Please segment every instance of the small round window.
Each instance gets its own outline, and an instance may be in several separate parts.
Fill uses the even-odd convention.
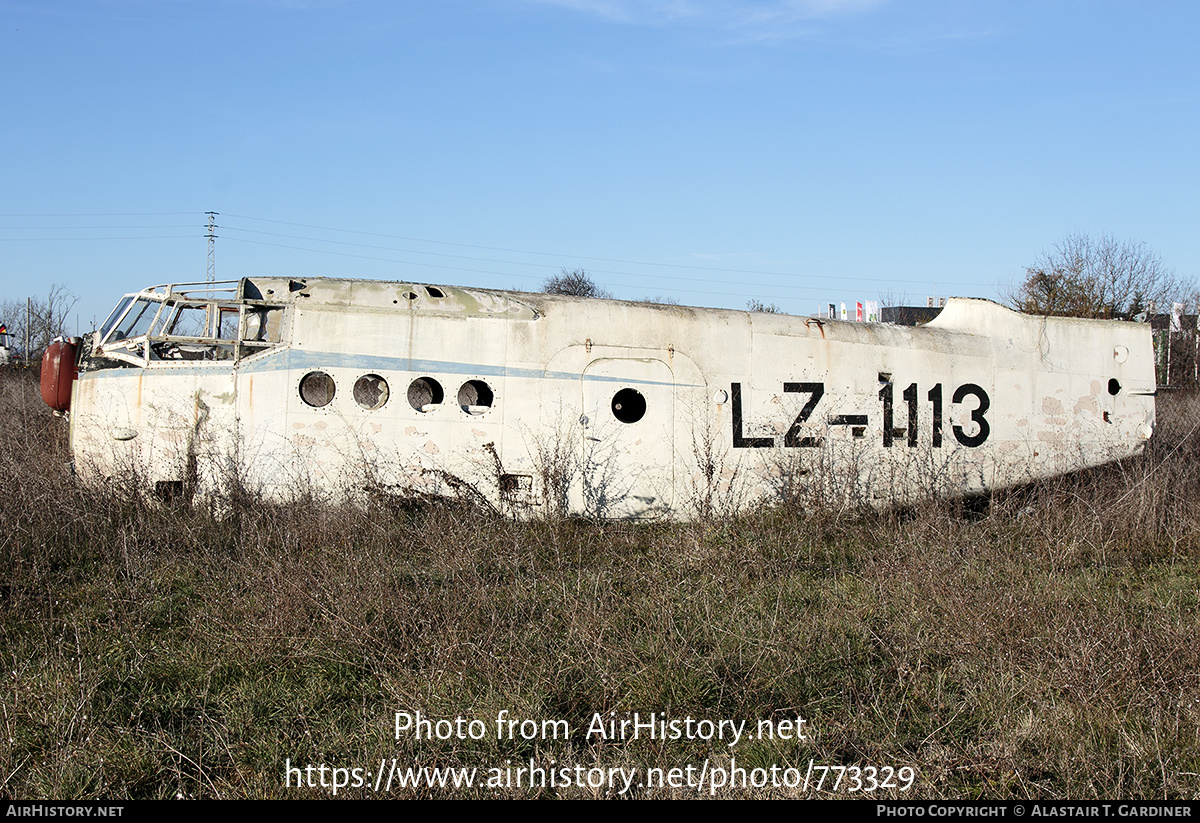
[[[457,396],[460,407],[469,414],[476,415],[482,414],[490,409],[494,401],[494,395],[487,383],[481,380],[471,380],[466,382],[461,386]]]
[[[314,371],[306,374],[301,380],[299,386],[300,398],[308,405],[314,407],[323,407],[327,405],[333,400],[336,390],[335,383],[332,377],[324,372]]]
[[[386,403],[389,397],[389,388],[387,382],[382,376],[375,374],[370,374],[360,377],[356,382],[353,389],[354,399],[359,406],[367,410],[376,410],[382,408]]]
[[[623,388],[615,394],[612,401],[612,412],[619,421],[629,424],[636,423],[644,417],[647,409],[647,404],[644,396],[633,388]]]
[[[423,412],[432,410],[431,406],[437,406],[443,402],[444,394],[442,387],[435,379],[428,377],[422,377],[413,381],[408,388],[407,396],[410,404],[415,410]]]

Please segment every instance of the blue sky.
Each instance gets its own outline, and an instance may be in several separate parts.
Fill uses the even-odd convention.
[[[829,302],[960,294],[993,298],[1066,233],[1086,232],[1144,241],[1187,281],[1200,274],[1197,222],[1200,5],[1180,2],[889,2],[865,0],[445,0],[435,3],[358,0],[0,0],[0,298],[16,301],[61,282],[77,294],[81,326],[103,318],[121,293],[154,283],[203,279],[206,265],[205,210],[218,211],[217,277],[265,275],[360,277],[533,290],[559,268],[583,268],[619,298],[665,295],[687,304],[742,308],[752,297],[804,315]]]

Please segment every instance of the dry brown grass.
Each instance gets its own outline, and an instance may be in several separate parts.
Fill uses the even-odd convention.
[[[321,796],[326,790],[284,787],[284,762],[376,768],[382,757],[422,766],[499,766],[532,758],[564,764],[674,767],[727,760],[731,750],[720,743],[586,740],[582,732],[595,711],[748,720],[804,715],[817,737],[807,742],[742,741],[732,752],[741,766],[908,765],[919,771],[914,790],[874,792],[870,797],[1194,797],[1200,768],[1200,654],[1196,646],[1200,454],[1195,397],[1161,397],[1159,432],[1145,457],[999,495],[986,506],[934,502],[908,510],[854,515],[784,507],[690,524],[601,523],[570,519],[520,524],[454,506],[333,508],[311,503],[276,508],[242,500],[224,520],[199,510],[152,505],[129,488],[81,489],[68,472],[60,422],[43,409],[33,386],[10,373],[0,383],[0,469],[8,480],[0,505],[0,557],[8,572],[0,592],[0,795],[13,798]],[[505,708],[515,717],[567,720],[576,732],[569,741],[415,741],[391,735],[395,711],[491,720]],[[585,789],[423,790],[393,791],[397,796],[592,796]],[[736,790],[718,796],[792,796],[794,790]],[[634,794],[690,796],[690,790],[640,790]]]

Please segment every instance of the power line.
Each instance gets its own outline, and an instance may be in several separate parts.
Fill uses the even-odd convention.
[[[341,240],[334,240],[225,226],[226,231],[249,233],[267,236],[361,248],[498,264],[555,269],[561,268],[560,263],[542,263],[470,256],[353,242]],[[728,281],[692,276],[656,274],[588,268],[590,273],[637,277],[645,279],[716,283],[724,283]],[[807,279],[846,282],[898,284],[925,284],[928,280],[903,280],[895,278],[859,278],[834,275],[809,275]],[[799,285],[740,281],[738,285],[777,289],[814,289],[820,286],[813,284]],[[425,265],[467,271],[479,270],[434,265],[415,261],[370,257],[348,254],[346,256],[421,266]],[[285,244],[259,243],[278,247],[334,255],[340,254],[335,251],[311,249]],[[947,285],[973,285],[977,284],[951,282]],[[248,242],[255,242],[244,238],[228,238]],[[703,271],[712,270],[706,267],[697,267]]]
[[[169,239],[196,239],[194,234],[186,235],[166,235],[132,236],[123,237],[117,236],[83,237],[37,237],[15,238],[0,238],[0,242],[54,241],[70,241],[119,240],[146,240]]]
[[[92,229],[171,229],[194,228],[194,224],[173,224],[169,225],[118,225],[114,226],[94,225],[68,226],[56,226],[52,225],[42,226],[0,226],[0,230],[28,230],[32,229],[43,230],[69,230]]]
[[[654,266],[699,271],[740,274],[755,274],[784,277],[812,276],[795,273],[753,269],[745,269],[633,260],[521,249],[461,243],[408,236],[337,228],[226,213],[230,217],[329,231],[466,248],[580,260],[586,260],[642,266]],[[876,282],[897,282],[890,278],[872,278]],[[850,278],[829,276],[839,280],[845,280]],[[923,283],[927,281],[919,280],[906,282]],[[973,283],[963,283],[960,285],[978,285]],[[340,242],[312,239],[322,242]]]
[[[923,284],[929,281],[924,279],[899,280],[891,277],[874,278],[833,275],[818,275],[755,269],[734,268],[601,257],[575,254],[473,244],[386,233],[372,232],[250,216],[230,213],[226,213],[226,217],[333,232],[487,251],[497,251],[562,259],[594,261],[646,267],[656,267],[730,274],[750,274],[789,278],[801,277],[830,280],[841,282]],[[541,267],[549,265],[460,255],[449,255],[415,249],[401,249],[314,237],[279,234],[251,229],[223,226],[224,230],[263,234],[321,243],[327,243],[434,256],[442,256],[513,265],[537,265]],[[129,216],[171,216],[191,214],[196,212],[144,212],[130,213],[0,214],[0,217],[32,217]],[[679,277],[607,270],[593,270],[599,272],[662,279],[694,280],[694,277]],[[91,229],[102,228],[159,228],[154,226],[14,227],[1,228]],[[939,281],[946,285],[979,286],[976,282],[956,281]],[[780,284],[743,283],[747,285],[772,288],[789,288]],[[268,245],[305,251],[318,251],[301,247],[263,243]],[[204,212],[209,218],[210,224],[206,227],[211,235],[213,228],[212,219],[216,212]],[[5,239],[57,239],[53,238],[0,238]],[[160,228],[181,228],[186,226],[171,225]],[[102,238],[65,238],[70,239],[106,239]],[[387,261],[412,264],[408,261]],[[213,239],[206,234],[211,246]],[[145,239],[141,238],[120,238],[125,239]],[[724,282],[710,280],[706,282]],[[554,269],[560,264],[553,264]]]
[[[590,274],[634,279],[635,285],[621,284],[623,289],[649,285],[646,281],[686,281],[690,283],[723,285],[722,291],[694,289],[663,283],[664,287],[676,292],[730,296],[746,290],[765,289],[790,292],[795,300],[822,293],[841,284],[858,284],[859,288],[896,286],[919,288],[932,282],[928,279],[898,279],[894,277],[853,277],[678,263],[668,263],[483,245],[334,227],[227,213],[225,217],[367,238],[379,238],[445,247],[556,259],[553,263],[391,246],[322,237],[307,233],[300,235],[223,225],[225,232],[260,235],[314,243],[484,264],[552,270],[560,268],[563,261],[588,261],[638,267],[641,271],[588,268]],[[466,266],[445,265],[427,261],[386,257],[255,240],[233,236],[226,239],[278,248],[431,269],[540,281],[540,276]],[[134,225],[0,226],[1,231],[42,230],[82,230],[179,229],[183,225],[165,224],[160,226]],[[131,240],[188,239],[196,235],[183,235],[47,237],[0,237],[0,241]],[[133,212],[129,213],[56,213],[0,214],[0,217],[111,217],[195,215],[199,212]],[[202,213],[207,217],[204,236],[208,245],[206,280],[215,281],[216,211]],[[768,283],[699,276],[704,273],[723,275],[757,275],[785,281]],[[940,285],[978,288],[981,283],[939,280]],[[679,274],[649,273],[646,268],[676,270]]]
[[[0,226],[0,229],[10,229],[14,230],[33,229],[59,229],[63,230],[82,229],[186,229],[197,228],[188,223],[181,223],[170,226]]]
[[[309,248],[237,237],[226,237],[231,241],[328,255],[434,269],[441,271],[452,271],[529,281],[543,281],[543,276],[499,271],[492,269],[482,269],[402,260],[378,256]],[[779,285],[738,282],[721,291],[684,288],[674,288],[679,293],[728,297],[736,295],[746,287],[785,289],[801,293],[788,295],[789,299],[801,300],[825,294],[829,287],[824,285]],[[723,281],[713,281],[700,278],[687,278],[664,275],[632,275],[636,277],[675,280],[681,279],[704,283],[718,283]],[[541,267],[560,268],[559,266],[547,264],[523,264]],[[600,282],[601,286],[608,288],[617,285],[610,282]],[[628,274],[623,272],[609,272],[615,274]],[[927,281],[910,281],[923,283]]]
[[[135,216],[175,216],[194,215],[198,212],[139,212],[135,213],[0,213],[0,217],[112,217]]]

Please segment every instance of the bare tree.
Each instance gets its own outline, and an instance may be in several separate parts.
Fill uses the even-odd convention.
[[[1119,241],[1109,234],[1094,238],[1086,234],[1068,234],[1051,252],[1044,252],[1034,264],[1026,268],[1026,277],[1019,286],[1009,288],[1003,296],[1014,309],[1033,314],[1095,318],[1130,318],[1154,303],[1161,310],[1184,298],[1186,290],[1173,271],[1167,268],[1159,255],[1141,241]]]
[[[613,294],[600,288],[582,268],[569,271],[564,267],[559,275],[554,275],[543,282],[542,291],[548,294],[601,298],[612,298]]]
[[[68,318],[78,299],[71,291],[61,284],[54,284],[50,288],[46,297],[0,301],[0,322],[6,326],[14,344],[24,351],[27,338],[29,342],[29,351],[25,352],[28,362],[36,362],[50,342],[56,338],[68,336]]]
[[[782,308],[773,303],[765,304],[759,300],[753,298],[747,301],[747,310],[751,312],[756,312],[777,314],[781,314],[785,313]]]

